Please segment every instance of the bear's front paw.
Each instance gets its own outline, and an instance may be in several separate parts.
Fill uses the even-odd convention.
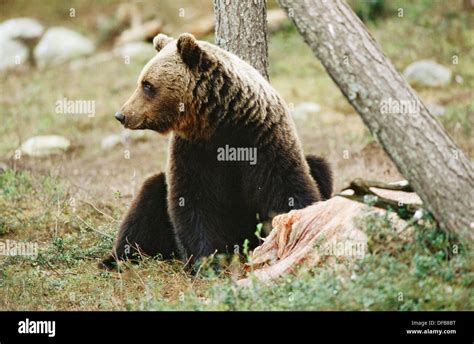
[[[115,270],[119,271],[119,267],[117,259],[111,254],[106,258],[104,259],[99,263],[98,264],[98,268],[101,269],[109,271]]]

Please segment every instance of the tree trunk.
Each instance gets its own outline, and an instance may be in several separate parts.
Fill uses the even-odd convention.
[[[466,11],[470,11],[474,10],[474,0],[463,0],[463,9]]]
[[[473,165],[445,132],[440,124],[428,111],[416,94],[385,56],[364,25],[345,2],[341,0],[309,0],[303,1],[279,0],[280,4],[286,11],[304,39],[348,100],[360,115],[367,126],[423,201],[425,206],[435,217],[442,227],[458,234],[465,239],[474,240],[474,172]],[[407,107],[402,111],[396,107],[403,104]]]
[[[351,259],[364,257],[367,252],[368,237],[360,227],[360,219],[372,214],[380,216],[388,216],[393,227],[398,232],[404,231],[403,238],[412,238],[410,231],[405,231],[410,222],[403,220],[392,212],[387,214],[386,210],[370,207],[360,202],[353,201],[346,198],[349,193],[344,192],[326,201],[318,202],[303,209],[293,210],[288,213],[279,215],[274,218],[272,224],[272,231],[262,244],[253,251],[247,264],[246,269],[253,272],[252,278],[247,278],[237,281],[242,285],[250,284],[253,276],[262,281],[269,281],[289,272],[297,271],[304,262],[305,268],[313,268],[326,263],[328,259]],[[391,203],[397,204],[401,202],[412,207],[417,207],[422,203],[417,194],[405,192],[403,187],[360,180],[352,182],[349,188],[357,192],[352,186],[364,186],[377,185],[371,188],[370,192]]]
[[[222,48],[235,54],[250,64],[262,74],[268,80],[267,66],[268,62],[267,31],[266,6],[266,0],[243,1],[227,0],[214,0],[214,10],[216,22],[215,31],[215,40],[217,45]]]

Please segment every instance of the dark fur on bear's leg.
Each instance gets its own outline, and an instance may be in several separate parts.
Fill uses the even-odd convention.
[[[316,182],[319,188],[321,196],[325,200],[330,199],[332,194],[333,188],[333,182],[332,173],[328,162],[324,158],[318,157],[314,155],[307,155],[306,159],[310,168],[311,175]]]
[[[250,206],[246,201],[247,197],[241,186],[241,167],[233,162],[218,161],[216,157],[216,148],[225,145],[216,138],[217,142],[202,142],[198,145],[188,140],[174,136],[171,143],[169,171],[168,206],[170,217],[179,240],[183,247],[186,258],[190,265],[194,265],[202,257],[209,256],[216,252],[221,253],[233,253],[237,246],[242,246],[247,238],[250,247],[255,247],[258,242],[255,232],[257,224],[256,214],[259,210]],[[223,137],[228,137],[227,133],[223,133]]]
[[[141,254],[152,256],[159,255],[166,259],[170,258],[179,253],[174,232],[167,210],[167,200],[166,202],[167,189],[165,175],[162,172],[149,178],[145,181],[138,195],[135,199],[120,227],[118,235],[113,249],[110,255],[99,264],[99,268],[112,269],[116,267],[116,261],[127,259],[136,258]]]

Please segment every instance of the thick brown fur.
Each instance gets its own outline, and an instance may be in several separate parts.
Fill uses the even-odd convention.
[[[153,255],[160,253],[166,258],[180,247],[184,256],[193,260],[218,252],[232,252],[247,239],[253,248],[259,243],[254,233],[258,222],[267,221],[277,214],[305,207],[313,203],[330,197],[332,190],[332,176],[328,165],[323,159],[313,156],[305,158],[286,104],[262,76],[249,65],[235,56],[209,43],[197,41],[190,34],[182,34],[177,41],[163,35],[156,36],[154,44],[159,52],[143,69],[136,91],[122,108],[125,127],[133,129],[150,129],[163,133],[172,132],[165,184],[160,177],[147,181],[121,226],[116,244],[111,256],[103,262],[107,268],[112,260],[126,258],[130,255],[123,251],[126,243],[139,248],[146,254]],[[257,163],[253,165],[246,161],[221,161],[217,159],[217,150],[225,146],[255,148],[257,153]],[[166,188],[167,198],[162,194]]]

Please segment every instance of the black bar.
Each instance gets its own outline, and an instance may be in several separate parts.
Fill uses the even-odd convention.
[[[0,344],[25,342],[40,343],[95,342],[100,338],[110,341],[139,343],[143,341],[158,343],[171,340],[181,342],[188,338],[194,341],[222,341],[233,340],[254,342],[260,338],[266,343],[273,338],[281,342],[287,341],[293,344],[298,340],[314,343],[340,342],[342,340],[351,340],[363,343],[378,343],[397,341],[401,343],[474,343],[473,328],[474,322],[473,312],[271,312],[236,312],[230,313],[208,312],[45,312],[0,312]],[[54,337],[47,334],[19,333],[20,323],[24,331],[28,323],[31,327],[32,321],[55,321]],[[412,330],[428,331],[420,334],[408,334]],[[450,331],[451,333],[433,333],[433,330]]]

